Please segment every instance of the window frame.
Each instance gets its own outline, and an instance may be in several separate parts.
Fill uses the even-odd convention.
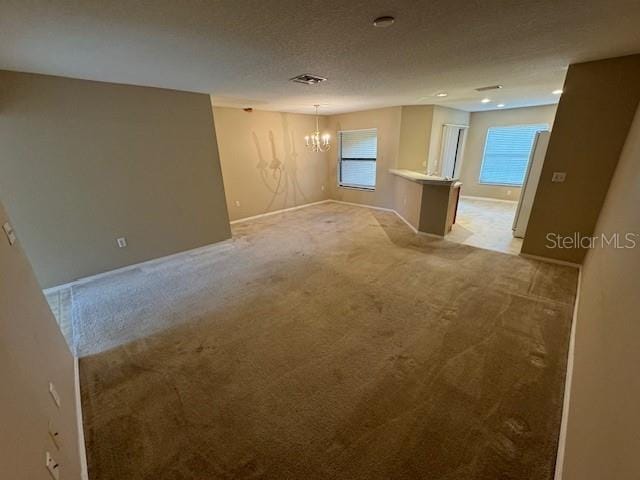
[[[337,176],[337,183],[339,188],[367,191],[375,191],[377,184],[377,178],[378,140],[378,130],[375,126],[371,128],[366,128],[343,130],[339,130],[337,133],[338,142],[337,169],[338,167]],[[343,159],[342,154],[342,133],[358,132],[371,131],[375,132],[376,144],[376,156],[374,159],[368,158],[347,158],[347,160],[354,161],[373,161],[375,165],[375,170],[374,185],[372,186],[350,184],[342,182],[342,163]]]
[[[486,152],[489,139],[490,129],[506,128],[512,128],[525,127],[535,125],[545,126],[537,131],[542,131],[549,130],[550,126],[547,122],[542,123],[529,123],[509,125],[494,125],[487,128],[480,167],[478,174],[478,185],[492,186],[518,188],[522,188],[526,180],[526,172],[532,149],[529,153],[529,155],[525,169],[525,174],[521,183],[491,182],[482,180],[482,173],[486,158]],[[533,149],[535,145],[535,141],[534,141],[531,148]]]

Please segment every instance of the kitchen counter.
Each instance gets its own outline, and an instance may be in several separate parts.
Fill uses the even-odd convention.
[[[411,170],[403,169],[390,169],[389,172],[394,175],[396,175],[415,182],[423,184],[442,185],[451,185],[459,181],[458,179],[429,175],[415,171]]]
[[[395,176],[395,207],[397,212],[411,225],[420,232],[441,236],[445,236],[451,229],[455,221],[457,207],[461,184],[457,179],[428,175],[415,171],[403,169],[392,169],[388,171]]]

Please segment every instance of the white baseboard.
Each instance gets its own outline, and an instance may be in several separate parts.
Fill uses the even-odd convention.
[[[462,199],[475,200],[488,201],[502,203],[507,203],[511,204],[519,202],[517,201],[519,200],[514,200],[500,199],[488,197],[474,196],[461,195],[460,198]]]
[[[276,210],[257,215],[246,217],[239,219],[234,220],[230,222],[231,225],[248,221],[269,216],[286,212],[300,209],[315,205],[331,202],[332,200],[327,199],[319,201],[292,207]]]
[[[202,251],[208,250],[212,248],[225,246],[231,243],[234,239],[230,238],[218,242],[164,256],[133,264],[81,278],[72,281],[67,283],[48,288],[43,290],[46,295],[74,286],[77,286],[92,281],[113,275],[113,274],[122,273],[133,269],[146,267],[182,256],[192,255]]]
[[[234,240],[230,238],[222,241],[160,257],[114,269],[85,277],[80,278],[67,283],[44,289],[44,294],[50,294],[70,287],[79,285],[115,274],[122,273],[134,269],[148,267],[175,258],[186,255],[192,255],[205,250],[220,246],[227,245]],[[276,214],[299,209],[332,201],[327,199],[320,201],[306,204],[276,211],[232,221],[230,224],[234,224]]]
[[[421,235],[427,236],[439,239],[445,239],[445,236],[432,233],[424,232],[420,231],[414,226],[405,218],[399,213],[394,210],[390,210],[394,213],[416,234]]]
[[[571,262],[552,258],[535,255],[524,253],[521,252],[519,255],[525,258],[536,260],[559,265],[567,266],[579,269],[581,269],[581,265],[576,263]]]
[[[574,307],[572,321],[565,379],[565,387],[564,392],[562,414],[555,468],[554,480],[563,480],[563,472],[569,411],[572,379],[574,367],[575,347],[575,338],[578,315],[582,277],[582,268],[580,268],[578,275],[577,290]]]
[[[419,232],[415,226],[414,226],[405,218],[399,213],[397,211],[393,210],[393,213],[395,213],[397,217],[401,219],[413,232],[417,234],[423,232]]]
[[[149,267],[162,262],[182,256],[192,255],[205,250],[226,245],[233,242],[233,237],[219,242],[153,259],[133,264],[81,278],[72,281],[67,283],[48,288],[43,290],[45,294],[50,294],[71,287],[80,285],[116,274],[139,268]],[[335,203],[366,208],[394,213],[401,219],[417,234],[431,236],[438,238],[444,238],[443,236],[419,231],[395,210],[388,208],[329,199],[293,207],[235,220],[229,224],[236,224],[260,218],[327,203]]]
[[[336,200],[329,200],[329,202],[342,204],[366,208],[388,212],[394,213],[397,216],[416,234],[429,236],[441,239],[445,238],[444,236],[436,234],[424,232],[420,231],[398,212],[395,210],[390,208],[374,206],[365,204],[361,204]]]
[[[81,475],[81,480],[89,480],[88,473],[88,469],[85,440],[82,407],[79,373],[79,359],[74,356],[74,384],[76,407],[76,414],[78,437],[78,451],[80,463]]]
[[[394,212],[395,214],[395,210],[389,208],[357,203],[351,202],[342,201],[342,200],[329,199],[328,202],[341,204],[360,207],[389,212]]]

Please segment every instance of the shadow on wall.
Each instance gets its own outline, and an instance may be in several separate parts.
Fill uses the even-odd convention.
[[[307,203],[308,199],[301,187],[297,175],[297,159],[299,155],[296,150],[294,132],[290,132],[287,115],[281,113],[284,156],[282,160],[278,157],[278,152],[273,131],[269,129],[268,140],[272,159],[268,163],[263,156],[258,135],[255,131],[251,132],[256,150],[258,161],[256,165],[262,182],[272,195],[264,210],[265,213],[271,211],[277,204],[279,208],[285,208],[303,203]]]

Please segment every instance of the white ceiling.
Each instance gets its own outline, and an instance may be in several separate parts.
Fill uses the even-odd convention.
[[[210,93],[216,104],[261,109],[311,113],[313,103],[327,104],[321,113],[337,113],[385,106],[435,103],[471,111],[492,109],[500,102],[509,107],[546,104],[558,101],[550,92],[561,87],[568,63],[640,52],[640,0],[339,0],[136,0],[0,0],[0,68],[65,76]],[[300,73],[312,73],[327,77],[329,81],[317,86],[294,84],[287,80]],[[494,101],[486,106],[478,101],[486,95],[474,91],[476,87],[503,83],[504,89],[487,94]],[[379,15],[395,15],[396,24],[386,29],[373,28],[371,21]],[[450,94],[443,99],[432,96],[440,90]]]

